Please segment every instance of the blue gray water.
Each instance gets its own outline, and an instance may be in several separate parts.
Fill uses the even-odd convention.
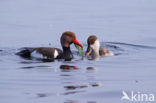
[[[156,95],[156,54],[155,56],[156,48],[156,5],[156,0],[79,0],[75,1],[71,0],[0,0],[0,103],[121,103],[122,91],[131,92],[131,91],[145,93],[152,93]],[[27,60],[14,55],[20,47],[27,47],[44,46],[57,47],[61,48],[59,40],[61,33],[68,30],[75,32],[78,39],[84,45],[86,50],[86,41],[89,35],[97,35],[103,45],[114,51],[117,55],[109,57],[103,57],[96,61],[92,61],[85,59],[82,61],[79,56],[75,54],[75,58],[70,62],[58,61],[50,62],[31,60]],[[74,46],[72,46],[72,51],[76,50]]]

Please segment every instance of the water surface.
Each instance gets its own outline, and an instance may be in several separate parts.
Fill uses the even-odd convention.
[[[129,93],[132,91],[146,93],[152,93],[156,95],[156,67],[156,54],[155,56],[156,48],[156,28],[156,9],[156,0],[95,0],[80,0],[76,1],[68,0],[1,0],[0,3],[0,79],[0,103],[36,103],[83,103],[102,103],[106,102],[113,103],[121,103],[122,92],[123,90]],[[97,61],[91,61],[86,59],[82,60],[80,58],[77,54],[74,54],[75,58],[70,62],[58,61],[50,62],[38,60],[29,60],[21,58],[15,55],[19,48],[23,47],[48,46],[61,48],[59,39],[62,32],[67,31],[68,30],[75,32],[79,41],[84,44],[86,50],[86,41],[89,35],[97,35],[103,45],[115,52],[115,56],[101,58]],[[75,47],[72,45],[72,51],[76,51]]]

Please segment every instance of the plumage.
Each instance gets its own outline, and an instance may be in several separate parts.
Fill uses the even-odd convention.
[[[90,38],[89,36],[87,41],[88,45],[86,53],[87,58],[90,54],[91,58],[92,59],[96,59],[100,57],[101,56],[112,56],[115,54],[107,48],[104,48],[100,46],[100,43],[98,39],[95,35],[91,35]]]
[[[15,54],[25,58],[29,58],[32,57],[32,53],[41,54],[42,57],[48,59],[63,59],[67,60],[67,61],[72,59],[73,57],[72,53],[70,49],[70,45],[73,43],[74,43],[82,47],[84,46],[80,44],[76,38],[75,34],[73,32],[67,31],[68,32],[64,32],[61,37],[60,39],[62,48],[64,49],[62,50],[58,48],[43,47],[33,48],[24,48],[19,52]]]

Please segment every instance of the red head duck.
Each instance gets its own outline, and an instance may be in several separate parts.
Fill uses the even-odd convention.
[[[43,58],[50,59],[65,59],[66,61],[70,61],[73,57],[73,55],[70,48],[70,45],[73,43],[81,47],[83,47],[83,45],[78,42],[74,33],[69,31],[67,31],[63,33],[60,39],[61,44],[63,51],[61,49],[55,48],[44,47],[32,48],[22,48],[24,49],[17,53],[16,54],[23,57],[31,57],[34,53],[36,54],[40,54]]]

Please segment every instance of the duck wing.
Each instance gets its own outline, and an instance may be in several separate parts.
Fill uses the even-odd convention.
[[[112,51],[107,48],[101,47],[100,46],[99,52],[100,56],[113,56],[114,54]]]
[[[31,55],[32,53],[41,54],[42,56],[47,58],[48,59],[61,58],[62,52],[63,51],[57,48],[42,47],[37,47],[39,48],[23,48],[20,50],[21,51],[15,54],[18,55],[22,57],[27,58],[31,57]]]
[[[61,50],[57,48],[53,48],[43,47],[39,47],[41,48],[36,48],[36,53],[38,53],[47,58],[48,59],[61,58],[62,52],[63,54],[62,50]]]
[[[36,48],[32,48],[24,47],[26,48],[21,48],[19,52],[16,53],[16,55],[26,58],[27,58],[31,57],[31,53],[35,50],[36,50]]]

